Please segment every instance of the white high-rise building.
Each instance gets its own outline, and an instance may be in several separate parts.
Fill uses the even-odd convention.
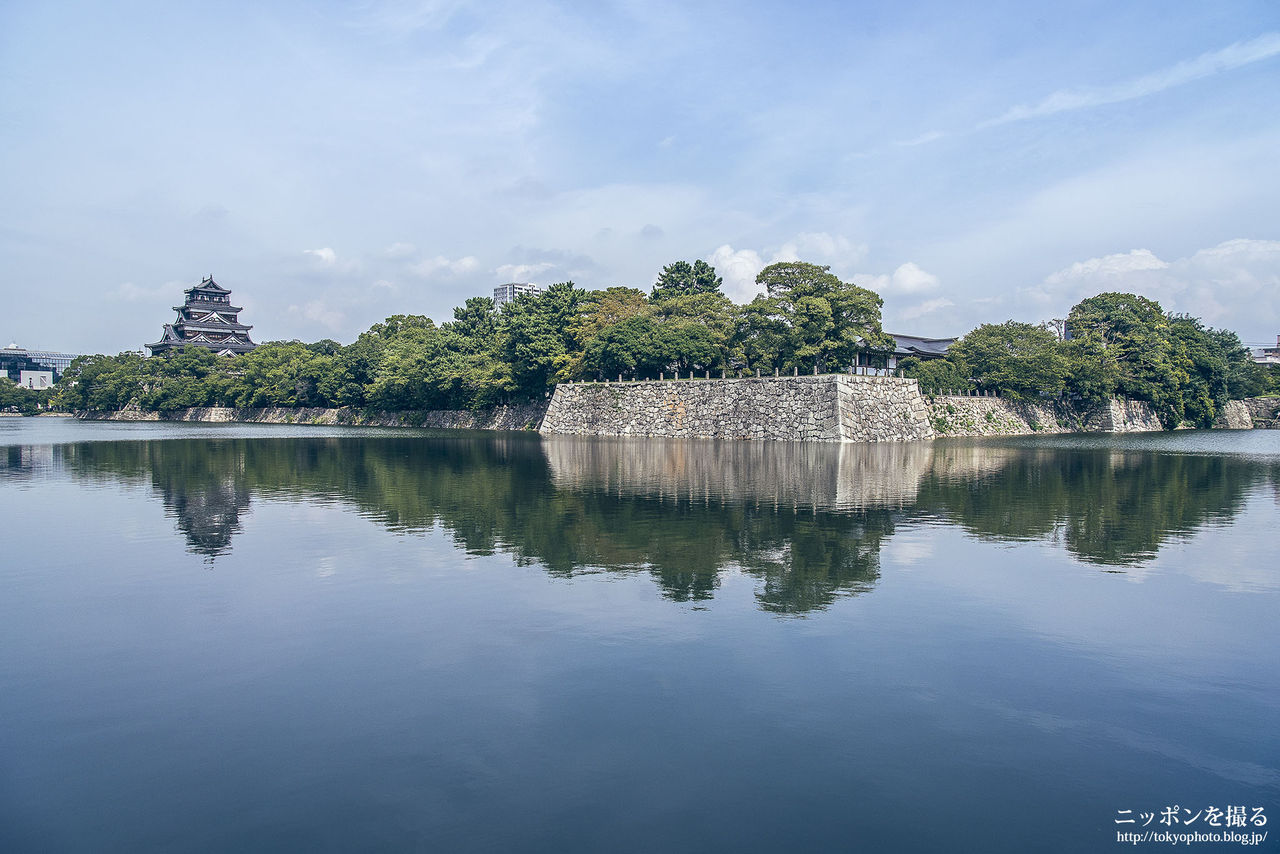
[[[543,293],[545,289],[538,285],[527,283],[507,283],[494,288],[494,298],[495,307],[500,307],[504,304],[513,300],[518,296],[527,294],[536,296]]]

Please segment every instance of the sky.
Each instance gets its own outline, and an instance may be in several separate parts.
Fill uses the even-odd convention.
[[[750,301],[757,271],[778,259],[811,261],[881,294],[887,331],[953,337],[984,323],[1060,319],[1081,299],[1104,291],[1134,291],[1261,345],[1280,335],[1280,3],[1257,2],[854,3],[547,2],[163,3],[12,1],[0,5],[0,337],[33,349],[112,354],[158,340],[184,290],[210,274],[231,291],[255,340],[350,340],[389,314],[425,314],[444,322],[463,301],[507,281],[649,288],[665,263],[703,258],[715,265],[734,301]]]

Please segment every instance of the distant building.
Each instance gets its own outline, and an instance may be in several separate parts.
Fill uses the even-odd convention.
[[[863,351],[858,354],[857,363],[858,367],[884,368],[891,371],[896,370],[902,358],[914,357],[924,360],[939,359],[945,357],[950,348],[959,339],[953,338],[927,338],[902,334],[888,333],[896,344],[891,352],[877,351]]]
[[[494,298],[495,307],[500,307],[504,304],[512,301],[518,296],[526,294],[536,296],[544,293],[545,289],[538,285],[527,283],[507,283],[494,288]]]
[[[12,343],[7,347],[0,349],[0,377],[14,381],[25,387],[35,389],[51,387],[59,378],[77,355],[50,351],[28,350]]]
[[[161,341],[145,345],[154,355],[185,346],[198,346],[213,350],[220,355],[231,355],[249,352],[258,345],[249,339],[248,331],[253,327],[239,323],[238,314],[243,308],[230,305],[230,291],[220,286],[209,275],[200,284],[184,291],[186,297],[184,305],[173,307],[179,316],[173,323],[164,325]]]
[[[1267,365],[1280,365],[1280,334],[1277,337],[1277,345],[1274,347],[1260,347],[1251,349],[1251,356],[1253,361],[1258,364]]]

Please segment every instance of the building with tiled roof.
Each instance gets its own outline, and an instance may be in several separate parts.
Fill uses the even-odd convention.
[[[145,346],[155,355],[183,346],[198,346],[213,350],[221,355],[231,355],[249,352],[258,345],[249,339],[250,326],[239,323],[238,314],[243,308],[231,305],[230,298],[231,291],[220,286],[210,276],[203,279],[200,284],[184,291],[186,297],[184,305],[173,307],[179,316],[173,323],[164,325],[161,340]]]

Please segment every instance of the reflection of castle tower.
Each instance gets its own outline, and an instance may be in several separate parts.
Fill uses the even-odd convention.
[[[160,485],[165,505],[176,516],[178,527],[187,538],[189,552],[215,557],[229,552],[233,535],[239,531],[239,516],[250,504],[249,490],[241,480],[230,475],[217,481],[207,481],[197,484],[176,484],[172,482]]]
[[[168,350],[189,345],[203,347],[216,351],[221,355],[240,354],[254,349],[257,345],[249,339],[248,331],[253,327],[239,323],[238,314],[243,308],[230,305],[230,290],[221,287],[209,275],[200,284],[184,291],[186,297],[184,305],[173,307],[179,314],[174,323],[164,325],[160,342],[146,345],[153,355],[158,355]]]

